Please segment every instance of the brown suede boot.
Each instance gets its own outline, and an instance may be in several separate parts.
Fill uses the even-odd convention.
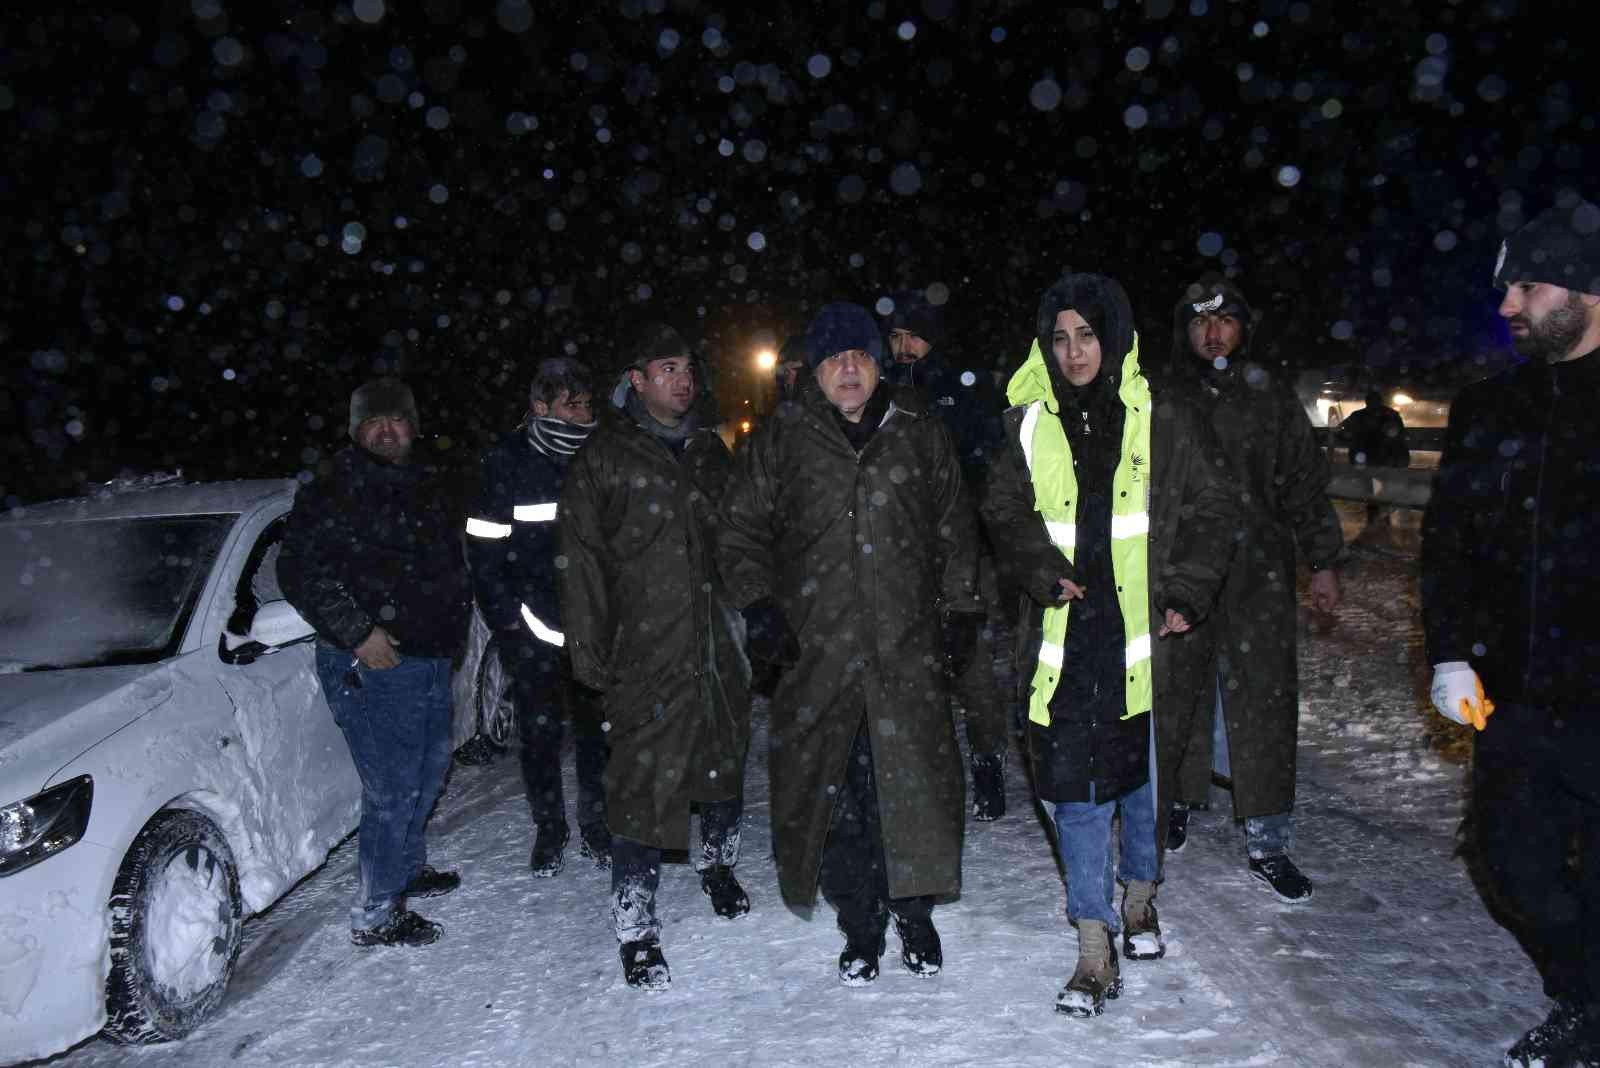
[[[1153,882],[1132,880],[1127,883],[1122,908],[1122,953],[1129,960],[1155,960],[1164,956],[1165,948],[1154,900],[1156,887]]]
[[[1105,1002],[1120,995],[1122,987],[1116,951],[1106,924],[1100,921],[1081,920],[1078,924],[1079,958],[1073,975],[1056,999],[1056,1010],[1067,1015],[1084,1018],[1101,1015]]]

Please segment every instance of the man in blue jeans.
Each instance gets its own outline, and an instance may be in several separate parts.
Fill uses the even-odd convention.
[[[358,945],[425,945],[440,938],[442,927],[406,909],[407,898],[443,895],[460,885],[457,873],[437,871],[427,864],[424,828],[448,770],[451,745],[450,671],[464,638],[470,594],[454,517],[430,467],[412,456],[419,423],[413,392],[396,378],[379,378],[358,388],[351,397],[349,431],[355,446],[342,451],[300,487],[286,526],[278,569],[285,596],[317,631],[317,671],[322,690],[345,737],[363,786],[359,844],[361,891],[351,911],[351,941]]]

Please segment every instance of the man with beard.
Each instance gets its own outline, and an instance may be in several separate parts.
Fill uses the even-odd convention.
[[[746,607],[753,656],[789,664],[772,700],[770,732],[773,836],[783,900],[794,909],[810,910],[819,886],[846,938],[837,973],[848,986],[875,980],[891,915],[901,940],[903,965],[916,976],[935,976],[942,967],[942,945],[932,921],[934,898],[960,891],[963,775],[941,669],[941,627],[965,634],[952,643],[970,657],[981,618],[976,593],[975,518],[948,433],[914,390],[881,383],[882,340],[871,314],[855,304],[823,306],[808,331],[814,371],[796,400],[784,403],[744,447],[724,501],[717,559],[735,603]]]
[[[435,470],[412,457],[420,422],[411,389],[395,378],[378,378],[356,389],[350,400],[349,436],[355,442],[299,489],[285,529],[278,569],[284,596],[317,631],[317,677],[335,719],[344,734],[363,787],[359,834],[360,890],[351,912],[351,941],[357,945],[424,945],[439,939],[443,928],[406,908],[407,898],[447,894],[461,882],[457,873],[437,871],[426,863],[425,825],[444,783],[451,750],[450,667],[463,648],[470,596],[458,534]]]
[[[699,811],[701,848],[694,862],[716,915],[731,919],[749,912],[749,899],[732,872],[739,859],[743,772],[749,737],[749,670],[738,616],[727,606],[713,557],[717,508],[732,460],[716,430],[700,368],[678,332],[663,323],[644,323],[626,343],[623,354],[631,361],[614,401],[621,410],[607,414],[570,466],[559,503],[562,555],[558,560],[565,637],[577,681],[604,694],[603,706],[611,753],[606,772],[606,802],[612,841],[613,920],[627,983],[637,987],[663,987],[670,981],[655,904],[663,851],[688,848],[691,806]]]
[[[891,363],[887,376],[890,382],[916,387],[950,432],[961,465],[963,480],[975,507],[982,494],[987,472],[1005,445],[1001,417],[1004,406],[988,372],[963,369],[950,360],[942,345],[945,335],[943,307],[930,301],[924,290],[896,294],[888,320]],[[979,631],[977,647],[962,673],[950,675],[965,715],[973,784],[972,815],[984,823],[999,818],[1005,811],[1004,765],[1007,748],[1007,704],[999,693],[995,676],[995,627],[1003,616],[991,554],[986,549],[980,557],[980,586],[988,619]]]
[[[1242,291],[1221,277],[1207,276],[1185,288],[1174,309],[1172,355],[1159,381],[1195,401],[1208,416],[1239,489],[1242,513],[1231,564],[1210,634],[1216,655],[1216,690],[1203,694],[1180,771],[1179,804],[1172,812],[1167,847],[1182,847],[1189,803],[1205,803],[1213,773],[1231,787],[1235,817],[1244,821],[1249,873],[1287,902],[1309,901],[1314,885],[1290,859],[1298,720],[1296,554],[1306,556],[1311,567],[1310,594],[1314,608],[1331,612],[1340,594],[1333,566],[1343,551],[1342,529],[1326,491],[1331,471],[1305,412],[1292,390],[1249,356],[1256,321]]]
[[[572,719],[576,748],[581,852],[602,868],[609,864],[610,833],[607,827],[603,779],[607,753],[597,694],[574,679],[562,629],[557,578],[559,550],[558,499],[570,460],[594,428],[589,370],[576,360],[556,357],[540,361],[530,389],[529,409],[517,432],[490,449],[481,460],[478,499],[466,523],[467,547],[478,605],[489,627],[500,636],[499,655],[512,677],[518,728],[520,764],[536,831],[529,867],[536,878],[559,874],[570,832],[566,821],[560,762],[565,719]]]
[[[1422,596],[1428,656],[1435,667],[1431,696],[1441,715],[1476,728],[1472,776],[1471,822],[1478,861],[1499,912],[1532,953],[1554,1006],[1548,1018],[1511,1047],[1507,1060],[1518,1065],[1600,1063],[1600,711],[1593,675],[1600,660],[1600,625],[1592,611],[1600,596],[1600,430],[1600,207],[1569,195],[1505,239],[1493,281],[1506,292],[1498,310],[1526,363],[1461,391],[1452,404],[1446,442],[1423,527]]]

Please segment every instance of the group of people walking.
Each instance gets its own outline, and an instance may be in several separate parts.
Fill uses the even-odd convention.
[[[663,852],[688,850],[716,915],[735,918],[751,908],[737,877],[753,666],[776,675],[769,720],[772,839],[784,904],[807,912],[822,895],[845,937],[837,974],[850,985],[876,978],[892,920],[907,970],[930,977],[944,965],[933,907],[960,891],[967,784],[949,701],[953,689],[966,715],[974,819],[1002,816],[1010,699],[995,686],[996,636],[1012,632],[1026,760],[1064,868],[1079,958],[1055,1005],[1070,1016],[1097,1016],[1121,992],[1120,959],[1154,961],[1166,952],[1156,907],[1164,851],[1183,848],[1189,809],[1230,788],[1249,872],[1287,902],[1309,901],[1314,886],[1291,859],[1297,726],[1296,563],[1309,563],[1312,606],[1335,608],[1343,538],[1327,492],[1329,468],[1304,410],[1283,378],[1251,357],[1258,316],[1235,283],[1212,275],[1183,287],[1174,305],[1170,349],[1142,345],[1123,286],[1102,274],[1066,274],[1040,295],[1029,353],[999,397],[988,377],[947,358],[941,309],[920,293],[898,295],[885,324],[857,304],[827,304],[779,356],[780,404],[733,453],[718,434],[704,365],[670,325],[645,322],[622,343],[622,376],[601,385],[569,357],[539,364],[522,428],[483,457],[480,489],[465,524],[471,589],[513,676],[538,876],[558,874],[569,838],[557,756],[566,719],[577,733],[580,851],[611,870],[613,923],[627,983],[650,988],[670,982],[656,900]],[[449,728],[438,686],[469,603],[468,577],[451,575],[458,535],[408,448],[418,429],[415,400],[401,383],[382,379],[355,391],[349,450],[300,492],[283,549],[284,590],[319,631],[319,675],[363,777],[362,892],[351,919],[357,943],[425,944],[441,929],[407,909],[408,898],[449,891],[457,880],[426,865],[421,830],[442,776]],[[1433,604],[1484,553],[1478,429],[1454,430],[1442,470],[1428,585]],[[1486,655],[1468,616],[1432,611],[1428,630],[1450,687],[1439,708],[1483,730],[1489,704],[1480,685],[1462,713],[1450,699]],[[1565,911],[1567,998],[1582,1016],[1594,959],[1574,931],[1594,899]],[[1528,255],[1505,281],[1518,294],[1548,261]],[[1526,451],[1483,463],[1525,479]],[[1600,346],[1598,297],[1579,316]],[[1572,755],[1518,750],[1519,767]],[[415,738],[393,727],[415,705]],[[1487,627],[1493,603],[1471,606]]]

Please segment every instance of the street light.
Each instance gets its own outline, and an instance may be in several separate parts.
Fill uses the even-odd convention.
[[[776,353],[769,349],[764,349],[757,352],[755,356],[755,363],[759,370],[771,372],[777,365],[777,357]]]

